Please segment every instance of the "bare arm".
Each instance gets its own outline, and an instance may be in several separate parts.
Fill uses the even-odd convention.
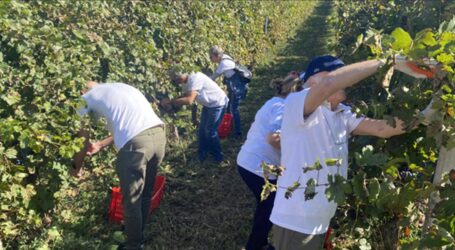
[[[376,60],[367,61],[351,64],[338,69],[325,75],[315,76],[311,78],[309,83],[311,87],[305,100],[304,109],[304,114],[305,116],[309,115],[329,97],[333,94],[338,91],[354,85],[365,78],[375,73],[379,67],[384,64],[382,61]]]
[[[368,135],[375,136],[383,138],[388,138],[392,136],[403,134],[405,132],[404,125],[403,121],[395,117],[396,127],[393,127],[388,124],[386,120],[381,120],[371,119],[367,118],[360,123],[353,132],[354,135]]]
[[[214,81],[222,74],[219,74],[215,71],[210,78]]]
[[[196,91],[190,91],[186,93],[184,93],[186,94],[182,97],[175,99],[171,100],[172,105],[179,106],[187,105],[191,105],[194,101],[198,94],[198,92]]]
[[[89,138],[90,134],[89,132],[84,130],[80,130],[78,133],[78,136],[81,137],[85,138],[84,145],[82,149],[77,153],[74,156],[74,163],[73,168],[71,171],[71,175],[79,177],[81,175],[81,171],[85,155],[87,154],[87,152],[89,144]]]
[[[113,136],[109,136],[104,139],[100,141],[90,144],[87,150],[86,154],[91,156],[92,155],[98,152],[102,149],[112,144],[113,142]]]
[[[280,133],[274,132],[272,133],[268,133],[266,138],[268,143],[273,147],[277,149],[281,149],[280,143],[281,137],[280,138]]]

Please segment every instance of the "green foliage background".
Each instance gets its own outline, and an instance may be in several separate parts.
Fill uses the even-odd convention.
[[[404,249],[419,249],[424,248],[439,249],[444,246],[450,248],[455,247],[455,220],[453,207],[455,203],[453,198],[454,182],[449,182],[445,187],[433,186],[431,182],[441,145],[452,148],[454,139],[454,128],[453,99],[454,82],[453,77],[455,36],[449,22],[453,15],[454,3],[450,1],[427,1],[376,0],[372,1],[336,1],[334,14],[328,19],[335,29],[336,42],[332,46],[338,55],[347,63],[373,58],[390,56],[390,52],[406,55],[418,62],[424,57],[432,57],[444,65],[444,69],[448,74],[444,81],[418,80],[396,72],[387,86],[383,85],[385,71],[367,79],[355,87],[348,90],[349,99],[359,112],[373,118],[382,119],[390,119],[394,116],[398,116],[409,124],[418,118],[418,110],[423,110],[433,97],[440,100],[437,107],[438,119],[427,127],[421,126],[404,135],[388,139],[380,139],[364,137],[355,138],[350,145],[350,157],[349,180],[337,178],[329,179],[332,185],[326,192],[329,198],[341,204],[335,224],[338,229],[337,244],[351,249],[395,249],[400,246]],[[445,200],[438,204],[439,208],[430,215],[437,221],[426,234],[422,234],[424,215],[428,210],[428,196],[436,189],[440,191]],[[437,31],[443,21],[447,22]],[[357,35],[364,35],[357,39]]]
[[[138,88],[151,98],[164,95],[172,97],[178,94],[178,86],[171,85],[166,76],[167,69],[174,63],[179,62],[190,70],[209,71],[210,67],[207,52],[209,47],[218,44],[241,63],[253,68],[264,59],[259,56],[274,50],[274,45],[288,38],[290,33],[299,22],[302,11],[307,11],[312,4],[304,1],[126,1],[72,1],[68,0],[34,1],[2,0],[0,7],[0,247],[13,248],[33,248],[53,246],[62,240],[61,230],[67,225],[80,220],[75,214],[78,210],[91,211],[102,208],[85,208],[86,204],[76,204],[81,207],[72,208],[72,197],[79,196],[88,199],[98,198],[106,194],[77,193],[74,189],[75,182],[67,176],[72,156],[82,145],[82,141],[74,135],[82,125],[75,111],[79,104],[80,91],[85,81],[92,80],[107,82],[118,81],[128,83]],[[185,109],[175,117],[164,116],[165,121],[172,123],[190,136],[193,127]],[[114,156],[114,151],[108,151],[90,159],[91,166],[110,165]],[[95,174],[107,191],[115,181],[113,171]],[[87,227],[96,227],[92,213],[86,222],[79,224],[81,230]],[[70,244],[75,235],[67,234],[65,240]],[[94,137],[100,138],[104,134],[97,132]],[[269,20],[265,29],[266,16]]]

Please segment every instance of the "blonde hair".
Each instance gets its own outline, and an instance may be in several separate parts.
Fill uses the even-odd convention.
[[[301,81],[299,77],[294,75],[288,75],[288,76],[283,79],[284,78],[277,78],[273,79],[270,83],[270,87],[274,89],[275,91],[275,95],[283,96],[287,96],[287,95],[295,90],[295,86],[301,82],[299,81]]]

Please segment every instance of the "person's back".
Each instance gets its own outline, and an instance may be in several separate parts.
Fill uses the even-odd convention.
[[[218,76],[223,75],[227,78],[231,78],[235,73],[235,69],[236,65],[235,62],[232,57],[228,56],[230,55],[223,54],[221,58],[220,62],[216,69],[212,78],[214,81]]]
[[[88,106],[78,112],[82,115],[92,111],[97,117],[102,116],[106,118],[111,135],[99,141],[90,143],[89,138],[89,133],[83,129],[78,133],[85,138],[87,146],[75,155],[75,168],[73,176],[81,176],[84,155],[91,156],[114,142],[118,150],[115,164],[116,172],[119,178],[122,195],[122,203],[124,210],[124,222],[126,238],[124,245],[125,249],[143,249],[143,232],[148,218],[150,205],[156,173],[165,153],[166,138],[164,124],[157,116],[143,94],[135,88],[123,83],[100,84],[91,81],[86,83],[87,90],[82,91],[86,94],[82,96]]]
[[[259,171],[261,161],[276,165],[280,164],[280,151],[272,146],[267,140],[267,135],[271,132],[278,131],[281,127],[282,110],[284,109],[284,98],[280,97],[274,97],[269,100],[260,108],[255,117],[255,119],[248,132],[246,140],[242,147],[237,159],[238,164],[244,167],[255,167],[249,170],[253,172],[257,175],[262,177],[262,171]]]
[[[98,84],[84,95],[83,98],[86,102],[89,109],[106,118],[108,124],[108,128],[113,135],[116,147],[120,149],[123,145],[136,135],[148,128],[158,125],[163,123],[154,112],[150,104],[142,93],[132,86],[122,83],[111,83],[107,84]]]
[[[198,93],[196,100],[199,104],[209,108],[213,107],[224,106],[228,100],[227,96],[221,88],[214,81],[204,74],[200,72],[195,73],[191,73],[188,78],[188,81],[186,87],[186,91],[197,91]]]

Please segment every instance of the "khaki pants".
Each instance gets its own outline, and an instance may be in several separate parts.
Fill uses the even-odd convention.
[[[305,234],[291,230],[275,225],[273,225],[273,244],[276,250],[316,250],[323,249],[324,240],[325,238],[325,234],[311,235]]]
[[[165,135],[164,126],[157,126],[143,131],[125,144],[118,153],[116,164],[116,171],[119,177],[121,190],[123,198],[122,202],[124,209],[124,218],[125,232],[127,236],[126,249],[140,249],[143,238],[143,232],[148,216],[148,212],[152,195],[155,178],[158,166],[161,162],[165,153],[166,136]]]

